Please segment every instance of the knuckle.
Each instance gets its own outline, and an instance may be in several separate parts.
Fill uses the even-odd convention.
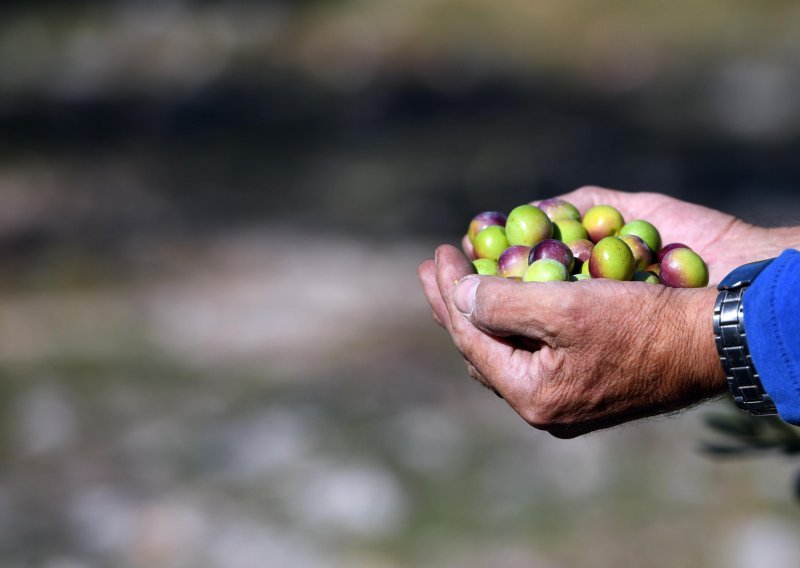
[[[520,411],[520,415],[528,424],[537,429],[548,431],[555,431],[561,429],[564,425],[561,420],[563,414],[560,403],[556,397],[552,397],[548,396],[543,396],[538,398],[535,404],[531,404]]]
[[[552,425],[549,419],[550,417],[548,412],[538,405],[532,405],[519,412],[524,421],[536,429],[548,431]]]
[[[522,419],[531,426],[538,429],[543,429],[544,424],[539,418],[538,409],[534,406],[527,406],[517,410]]]

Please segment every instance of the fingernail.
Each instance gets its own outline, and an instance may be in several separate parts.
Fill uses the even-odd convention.
[[[463,315],[468,316],[472,314],[475,304],[477,288],[480,282],[479,278],[473,275],[463,278],[455,288],[453,294],[454,303],[456,307]]]

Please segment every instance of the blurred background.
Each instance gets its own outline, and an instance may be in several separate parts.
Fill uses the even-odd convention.
[[[499,400],[470,381],[448,337],[432,323],[414,272],[438,242],[457,242],[473,214],[485,209],[504,209],[590,183],[629,190],[654,190],[715,207],[764,225],[798,223],[800,171],[800,6],[792,0],[555,1],[515,0],[345,0],[3,2],[0,19],[0,565],[14,567],[508,567],[719,567],[800,565],[800,508],[791,496],[797,462],[776,457],[715,462],[697,449],[712,434],[702,420],[715,406],[563,442],[528,427]]]

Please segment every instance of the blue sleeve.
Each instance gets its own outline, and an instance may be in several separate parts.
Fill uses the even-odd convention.
[[[744,295],[744,313],[745,327],[752,360],[761,378],[764,388],[774,401],[781,418],[785,421],[800,426],[800,251],[786,250],[760,274]]]

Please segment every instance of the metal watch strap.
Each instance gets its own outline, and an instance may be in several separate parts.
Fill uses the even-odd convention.
[[[731,289],[721,289],[717,297],[714,310],[714,331],[717,348],[722,365],[725,371],[730,391],[738,407],[752,415],[768,415],[777,414],[776,408],[771,398],[765,391],[751,358],[744,327],[743,308],[743,297],[748,285]]]

